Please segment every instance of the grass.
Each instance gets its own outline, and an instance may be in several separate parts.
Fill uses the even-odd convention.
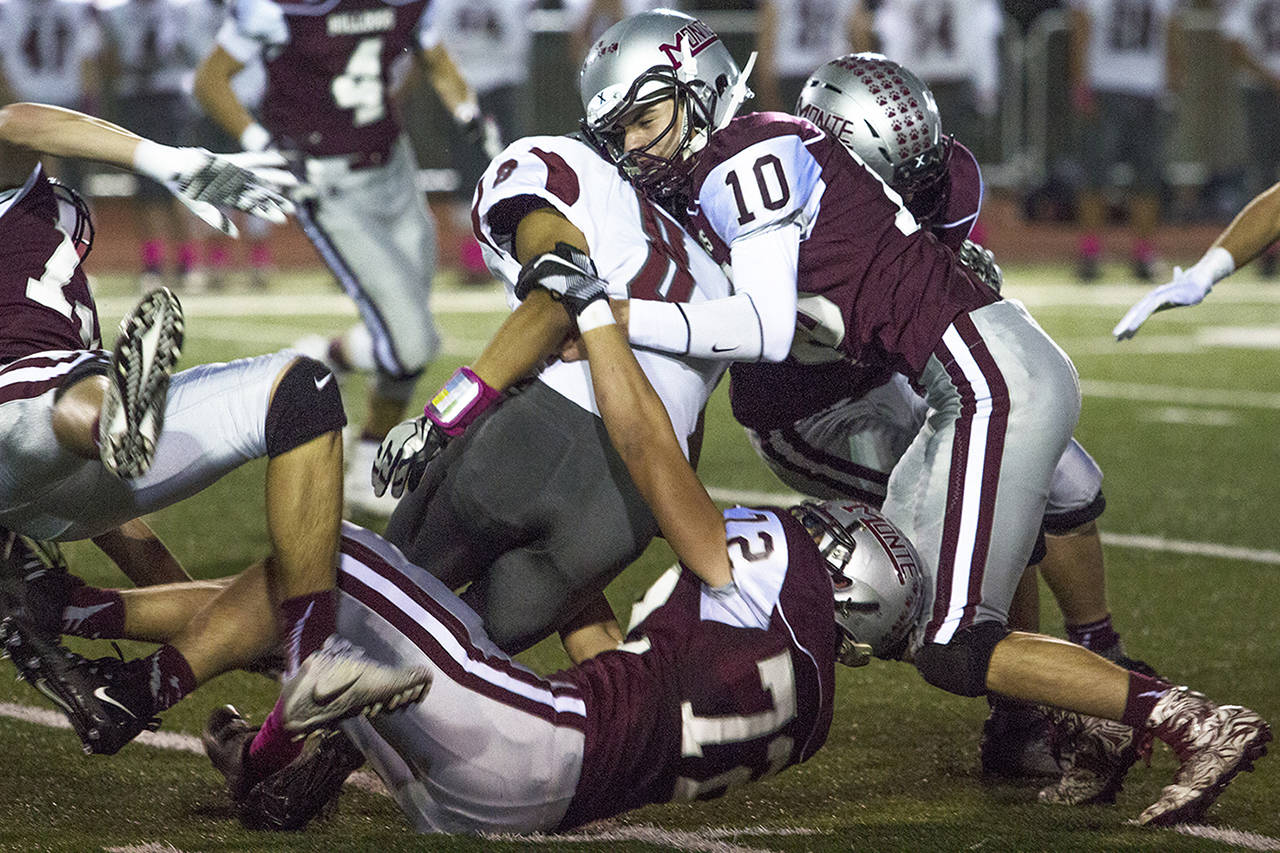
[[[614,833],[594,840],[541,839],[538,847],[570,850],[980,850],[985,851],[1214,850],[1225,844],[1128,824],[1171,778],[1175,761],[1160,748],[1150,769],[1136,766],[1116,806],[1071,810],[1037,805],[1034,788],[982,783],[975,754],[986,703],[948,696],[925,686],[913,669],[895,663],[839,673],[836,717],[827,746],[811,762],[716,801],[646,808],[591,831]],[[1273,349],[1198,346],[1218,329],[1280,328],[1280,288],[1233,278],[1200,307],[1160,315],[1130,344],[1112,345],[1107,331],[1142,288],[1074,288],[1063,268],[1007,269],[1007,294],[1024,297],[1039,320],[1072,354],[1084,382],[1086,404],[1077,434],[1106,472],[1105,531],[1275,551],[1280,548],[1275,519],[1280,500],[1280,353]],[[216,775],[202,756],[133,744],[112,758],[83,756],[72,733],[0,716],[0,748],[7,758],[0,779],[0,850],[98,850],[414,850],[423,848],[388,798],[358,790],[346,791],[337,815],[300,834],[264,836],[243,831],[229,812]],[[1279,650],[1275,639],[1280,565],[1114,546],[1107,548],[1110,606],[1131,653],[1222,701],[1246,703],[1280,722]],[[208,578],[237,571],[266,551],[261,463],[244,467],[196,498],[156,514],[150,520],[194,575]],[[335,331],[353,322],[353,314],[303,297],[329,292],[320,275],[295,275],[272,288],[299,297],[300,315],[276,317],[254,309],[237,314],[232,296],[189,299],[187,365],[275,349],[306,331]],[[730,417],[723,387],[708,409],[708,436],[700,473],[707,484],[729,489],[782,490],[754,455]],[[1209,825],[1257,833],[1280,849],[1280,761],[1273,757],[1236,781],[1209,814]],[[215,680],[165,715],[163,731],[197,735],[210,709],[229,700],[257,716],[269,708],[275,687],[260,677],[236,673]],[[418,390],[422,401],[497,327],[503,313],[477,305],[439,315],[447,345]],[[608,591],[622,610],[672,558],[665,544],[658,543]],[[96,584],[119,584],[119,576],[90,545],[68,548],[75,569]],[[441,838],[428,843],[439,850],[516,850],[536,844],[528,840]],[[104,329],[110,329],[130,293],[127,281],[103,279]],[[50,707],[24,683],[0,684],[0,702]],[[561,651],[548,641],[524,656],[534,668],[553,669],[565,663]],[[1107,383],[1158,389],[1147,401],[1089,390]],[[353,422],[363,414],[363,381],[353,376],[343,388]],[[1198,404],[1196,397],[1226,391],[1270,393],[1273,398]],[[1046,593],[1042,605],[1045,631],[1061,632],[1061,620]],[[1172,398],[1166,389],[1194,389],[1190,401]],[[106,654],[106,644],[76,643],[77,649]],[[639,840],[647,829],[666,833]]]

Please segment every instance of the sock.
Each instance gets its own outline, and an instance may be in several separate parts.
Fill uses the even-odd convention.
[[[345,371],[351,371],[353,366],[347,357],[340,337],[333,337],[329,342],[327,354],[327,358],[330,363],[340,370]]]
[[[1156,704],[1171,687],[1168,683],[1133,672],[1129,672],[1129,686],[1125,709],[1122,718],[1122,722],[1137,729],[1145,729]]]
[[[268,245],[262,244],[255,244],[250,247],[249,256],[250,263],[253,268],[259,269],[271,266],[273,262],[271,249]]]
[[[308,655],[322,646],[326,638],[336,631],[336,606],[335,593],[330,589],[284,600],[281,604],[282,634],[286,639],[285,643],[287,675],[291,675]]]
[[[159,240],[154,239],[144,241],[141,248],[143,267],[147,272],[161,272],[165,262],[165,250],[164,243]]]
[[[72,591],[62,615],[61,633],[88,638],[118,639],[123,636],[125,621],[125,611],[123,598],[117,591],[87,586],[81,586]]]
[[[134,673],[145,679],[150,691],[153,703],[152,714],[168,709],[194,690],[197,686],[195,677],[188,662],[176,648],[166,644],[151,655],[131,662],[129,666],[136,669]]]
[[[196,244],[185,242],[178,247],[178,263],[179,271],[184,273],[189,271],[195,267],[198,259],[199,253]]]
[[[230,266],[231,259],[228,251],[226,247],[220,244],[211,244],[208,248],[206,255],[207,263],[212,267],[219,270],[224,270]]]
[[[1087,624],[1066,626],[1067,637],[1069,641],[1099,653],[1117,646],[1120,642],[1120,635],[1114,630],[1111,614],[1108,613],[1103,619]]]
[[[1138,239],[1133,245],[1132,252],[1132,256],[1135,261],[1142,263],[1149,263],[1154,262],[1156,255],[1154,244],[1150,240],[1144,239]]]
[[[1090,233],[1084,235],[1080,238],[1078,251],[1081,256],[1090,259],[1096,259],[1100,257],[1102,253],[1102,243],[1100,238],[1095,234]]]
[[[249,747],[245,768],[254,776],[260,779],[268,776],[287,765],[301,752],[304,740],[295,741],[285,731],[283,725],[283,701],[278,700]]]

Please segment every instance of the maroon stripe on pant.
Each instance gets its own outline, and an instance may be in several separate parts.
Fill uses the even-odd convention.
[[[955,319],[953,325],[975,362],[991,394],[991,407],[985,443],[981,449],[971,447],[973,429],[978,403],[972,382],[944,342],[935,351],[960,396],[960,412],[955,424],[942,538],[938,560],[934,608],[925,633],[925,642],[933,640],[952,606],[951,593],[954,568],[957,558],[965,500],[967,463],[972,452],[983,452],[983,469],[973,553],[965,556],[969,567],[966,604],[959,628],[971,623],[981,598],[981,590],[988,554],[1009,410],[1008,387],[981,335],[966,314]]]

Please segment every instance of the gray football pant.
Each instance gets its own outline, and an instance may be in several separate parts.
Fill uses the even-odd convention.
[[[472,582],[463,597],[482,617],[487,635],[503,650],[514,655],[556,630],[640,554],[657,532],[657,523],[613,448],[601,419],[537,381],[507,399],[452,443],[430,465],[419,488],[403,498],[389,522],[385,537],[402,550],[411,562],[428,570],[453,590]]]

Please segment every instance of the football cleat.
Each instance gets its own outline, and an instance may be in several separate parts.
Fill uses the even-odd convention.
[[[981,768],[985,776],[1013,779],[1039,778],[1060,776],[1062,770],[1054,753],[1051,741],[1052,723],[1045,710],[1037,706],[999,697],[990,697],[991,713],[984,723],[980,747]]]
[[[57,643],[62,632],[62,618],[72,590],[84,582],[70,574],[65,560],[57,543],[40,541],[8,532],[2,539],[0,559],[0,618],[11,615],[21,618],[29,630],[40,632],[49,643]]]
[[[146,472],[151,465],[162,426],[170,375],[179,357],[183,339],[184,323],[180,303],[171,290],[162,287],[147,294],[121,323],[120,332],[111,359],[107,386],[100,413],[97,436],[102,463],[111,472],[122,478],[136,478]]]
[[[1040,802],[1067,805],[1109,804],[1114,803],[1128,771],[1140,757],[1149,758],[1151,746],[1150,737],[1138,734],[1133,728],[1122,723],[1050,707],[1048,711],[1053,724],[1052,744],[1063,772],[1059,780],[1039,792]]]
[[[202,733],[201,740],[207,755],[216,770],[225,778],[229,796],[237,809],[255,780],[247,775],[245,764],[249,749],[260,727],[250,725],[233,705],[225,705],[213,710]]]
[[[119,676],[125,662],[117,658],[87,659],[51,641],[22,618],[10,614],[0,624],[0,640],[20,675],[60,708],[71,724],[87,754],[113,754],[144,730],[155,731],[161,721],[151,714],[152,702],[146,684],[130,685]]]
[[[284,680],[281,693],[285,730],[299,736],[322,725],[359,714],[371,717],[419,701],[425,694],[431,682],[431,670],[424,667],[394,667],[378,663],[366,657],[360,649],[344,639],[331,634],[320,649],[307,656],[294,674]]]
[[[1198,820],[1239,772],[1252,770],[1254,761],[1266,754],[1266,745],[1272,737],[1269,725],[1261,716],[1246,708],[1232,705],[1217,706],[1200,693],[1181,686],[1170,689],[1157,703],[1149,719],[1152,733],[1170,746],[1181,762],[1173,784],[1165,787],[1159,799],[1140,814],[1139,822],[1143,824],[1170,825]]]

